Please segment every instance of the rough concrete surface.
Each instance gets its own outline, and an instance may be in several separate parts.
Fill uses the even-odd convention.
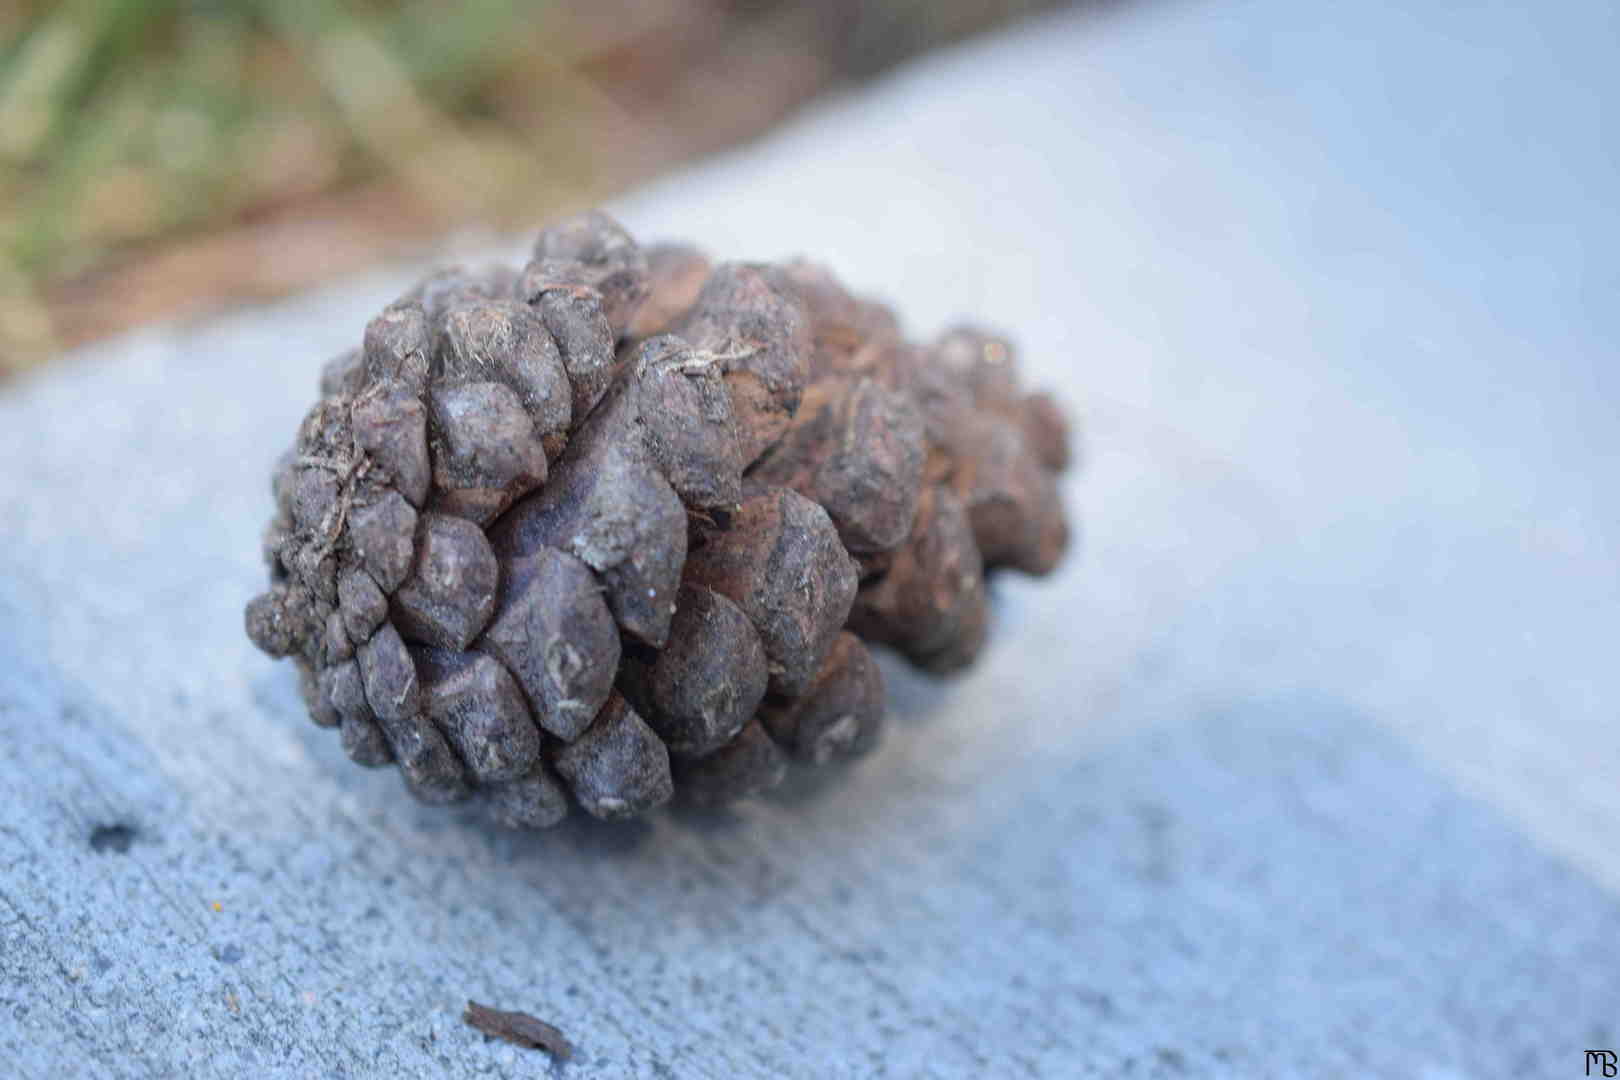
[[[671,178],[615,207],[639,236],[691,236],[728,255],[814,254],[899,304],[918,334],[975,313],[1015,328],[1036,381],[1053,384],[1086,425],[1087,466],[1066,488],[1084,524],[1078,553],[1051,582],[997,584],[993,644],[980,667],[942,687],[890,667],[894,722],[885,748],[846,773],[719,818],[664,815],[643,828],[573,824],[547,836],[512,836],[412,804],[394,774],[358,771],[302,714],[293,673],[251,650],[240,609],[257,588],[268,469],[311,397],[317,370],[410,275],[405,269],[192,327],[159,329],[93,349],[0,398],[0,1058],[19,1076],[910,1076],[1579,1077],[1586,1049],[1620,1046],[1620,735],[1616,705],[1618,405],[1613,6],[1246,0],[1065,13],[914,67],[808,114],[763,143]],[[578,1048],[570,1066],[478,1035],[458,1021],[469,997],[554,1022]]]

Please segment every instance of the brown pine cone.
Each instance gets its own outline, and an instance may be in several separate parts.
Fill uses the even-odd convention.
[[[929,346],[907,344],[887,307],[851,294],[814,263],[715,265],[695,249],[669,245],[646,252],[608,215],[592,211],[544,231],[524,272],[445,270],[432,275],[370,321],[361,346],[326,365],[317,401],[272,477],[276,513],[264,536],[271,586],[246,606],[246,632],[269,655],[294,658],[312,719],[339,730],[344,750],[360,765],[396,764],[414,796],[434,805],[482,795],[496,820],[515,827],[550,827],[575,803],[597,818],[635,817],[680,793],[698,803],[724,802],[774,787],[792,762],[813,766],[861,754],[877,743],[884,715],[883,679],[867,645],[886,644],[926,670],[955,670],[975,658],[989,629],[984,574],[1005,566],[1043,575],[1056,566],[1069,538],[1055,478],[1070,460],[1066,423],[1052,397],[1020,391],[1012,345],[977,328],[954,329]]]

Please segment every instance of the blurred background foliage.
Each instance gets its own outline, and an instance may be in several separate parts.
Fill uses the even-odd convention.
[[[1049,0],[626,0],[527,2],[513,0],[14,0],[0,7],[0,333],[0,375],[35,362],[63,347],[155,318],[195,314],[234,300],[276,295],[383,257],[420,250],[457,227],[526,228],[549,215],[600,199],[670,165],[758,134],[815,93],[1040,6]]]

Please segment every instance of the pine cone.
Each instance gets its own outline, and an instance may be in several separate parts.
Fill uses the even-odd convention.
[[[637,816],[680,793],[698,803],[724,802],[774,787],[791,761],[814,766],[864,753],[878,741],[884,710],[883,681],[867,645],[881,642],[927,670],[950,671],[972,662],[987,634],[985,573],[1005,566],[1041,575],[1054,568],[1069,539],[1054,476],[1070,462],[1066,425],[1053,399],[1019,390],[1012,346],[978,329],[956,329],[929,346],[907,344],[887,307],[852,295],[815,264],[717,264],[685,246],[642,250],[613,219],[594,211],[544,231],[524,272],[447,270],[432,275],[370,321],[361,346],[326,365],[317,401],[272,477],[276,512],[264,539],[272,585],[246,607],[246,632],[269,655],[294,658],[308,710],[362,766],[396,763],[413,795],[432,804],[483,796],[495,820],[517,827],[550,827],[575,803],[601,819]]]

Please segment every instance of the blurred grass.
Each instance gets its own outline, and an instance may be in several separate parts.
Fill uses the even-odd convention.
[[[594,199],[680,159],[752,135],[841,74],[865,74],[921,47],[967,32],[1041,0],[885,0],[873,4],[844,0],[601,0],[595,3],[414,0],[14,0],[0,8],[0,221],[0,373],[25,366],[68,344],[136,322],[296,286],[466,221],[500,229]]]
[[[0,191],[19,212],[3,239],[16,268],[29,278],[79,267],[122,241],[373,173],[454,130],[443,118],[452,112],[469,124],[500,112],[497,94],[503,77],[545,42],[548,6],[485,0],[453,6],[424,2],[363,6],[324,0],[246,0],[236,3],[201,3],[176,0],[72,0],[58,4],[25,4],[6,31],[7,44],[0,53],[0,150],[6,166]],[[480,174],[482,143],[475,135],[452,148],[475,155],[459,161],[470,175]]]
[[[20,345],[48,345],[52,329],[40,315],[42,286],[86,271],[121,250],[384,174],[396,176],[437,206],[469,208],[499,198],[547,137],[544,130],[527,132],[529,149],[490,122],[502,113],[502,86],[515,70],[547,48],[550,7],[504,0],[364,6],[323,0],[249,0],[235,4],[172,0],[69,0],[59,4],[27,3],[9,15],[0,56],[0,196],[11,209],[0,230],[7,293],[21,296],[1,317],[0,338]]]

